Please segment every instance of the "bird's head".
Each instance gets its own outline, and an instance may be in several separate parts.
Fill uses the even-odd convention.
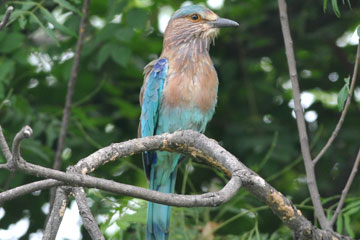
[[[219,28],[232,27],[237,27],[239,24],[236,22],[225,18],[221,18],[209,9],[205,7],[198,5],[192,5],[183,7],[176,11],[171,18],[167,27],[164,35],[164,39],[165,43],[172,45],[179,45],[183,43],[188,43],[195,40],[203,40],[209,42],[214,39],[219,31]]]

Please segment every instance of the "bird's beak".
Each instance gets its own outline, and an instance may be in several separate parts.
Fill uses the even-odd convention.
[[[216,20],[208,22],[212,25],[213,28],[219,28],[234,27],[238,27],[239,25],[238,23],[232,20],[224,18],[219,18]]]

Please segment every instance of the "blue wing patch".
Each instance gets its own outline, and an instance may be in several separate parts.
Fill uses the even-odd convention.
[[[168,61],[164,58],[160,58],[156,63],[153,68],[148,77],[143,99],[141,118],[140,117],[141,125],[141,136],[144,137],[151,136],[155,135],[159,116],[159,108],[161,101],[162,97],[162,93],[168,70]],[[143,161],[146,174],[149,179],[150,176],[150,167],[153,162],[156,162],[156,152],[144,152],[143,157]]]

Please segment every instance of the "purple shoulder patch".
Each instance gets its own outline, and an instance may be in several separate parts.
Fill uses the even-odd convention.
[[[162,58],[158,60],[154,66],[153,69],[154,72],[159,72],[163,70],[165,65],[166,63],[167,65],[167,59],[163,58]]]

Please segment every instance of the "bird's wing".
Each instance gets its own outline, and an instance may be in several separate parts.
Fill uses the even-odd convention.
[[[166,58],[161,58],[154,64],[152,69],[145,78],[140,95],[141,113],[139,129],[139,135],[142,137],[152,136],[155,135],[159,116],[159,109],[162,97],[162,93],[168,70],[168,62]],[[150,175],[150,166],[153,161],[156,161],[156,156],[155,152],[144,152],[143,156],[143,160],[145,171],[148,178]]]

